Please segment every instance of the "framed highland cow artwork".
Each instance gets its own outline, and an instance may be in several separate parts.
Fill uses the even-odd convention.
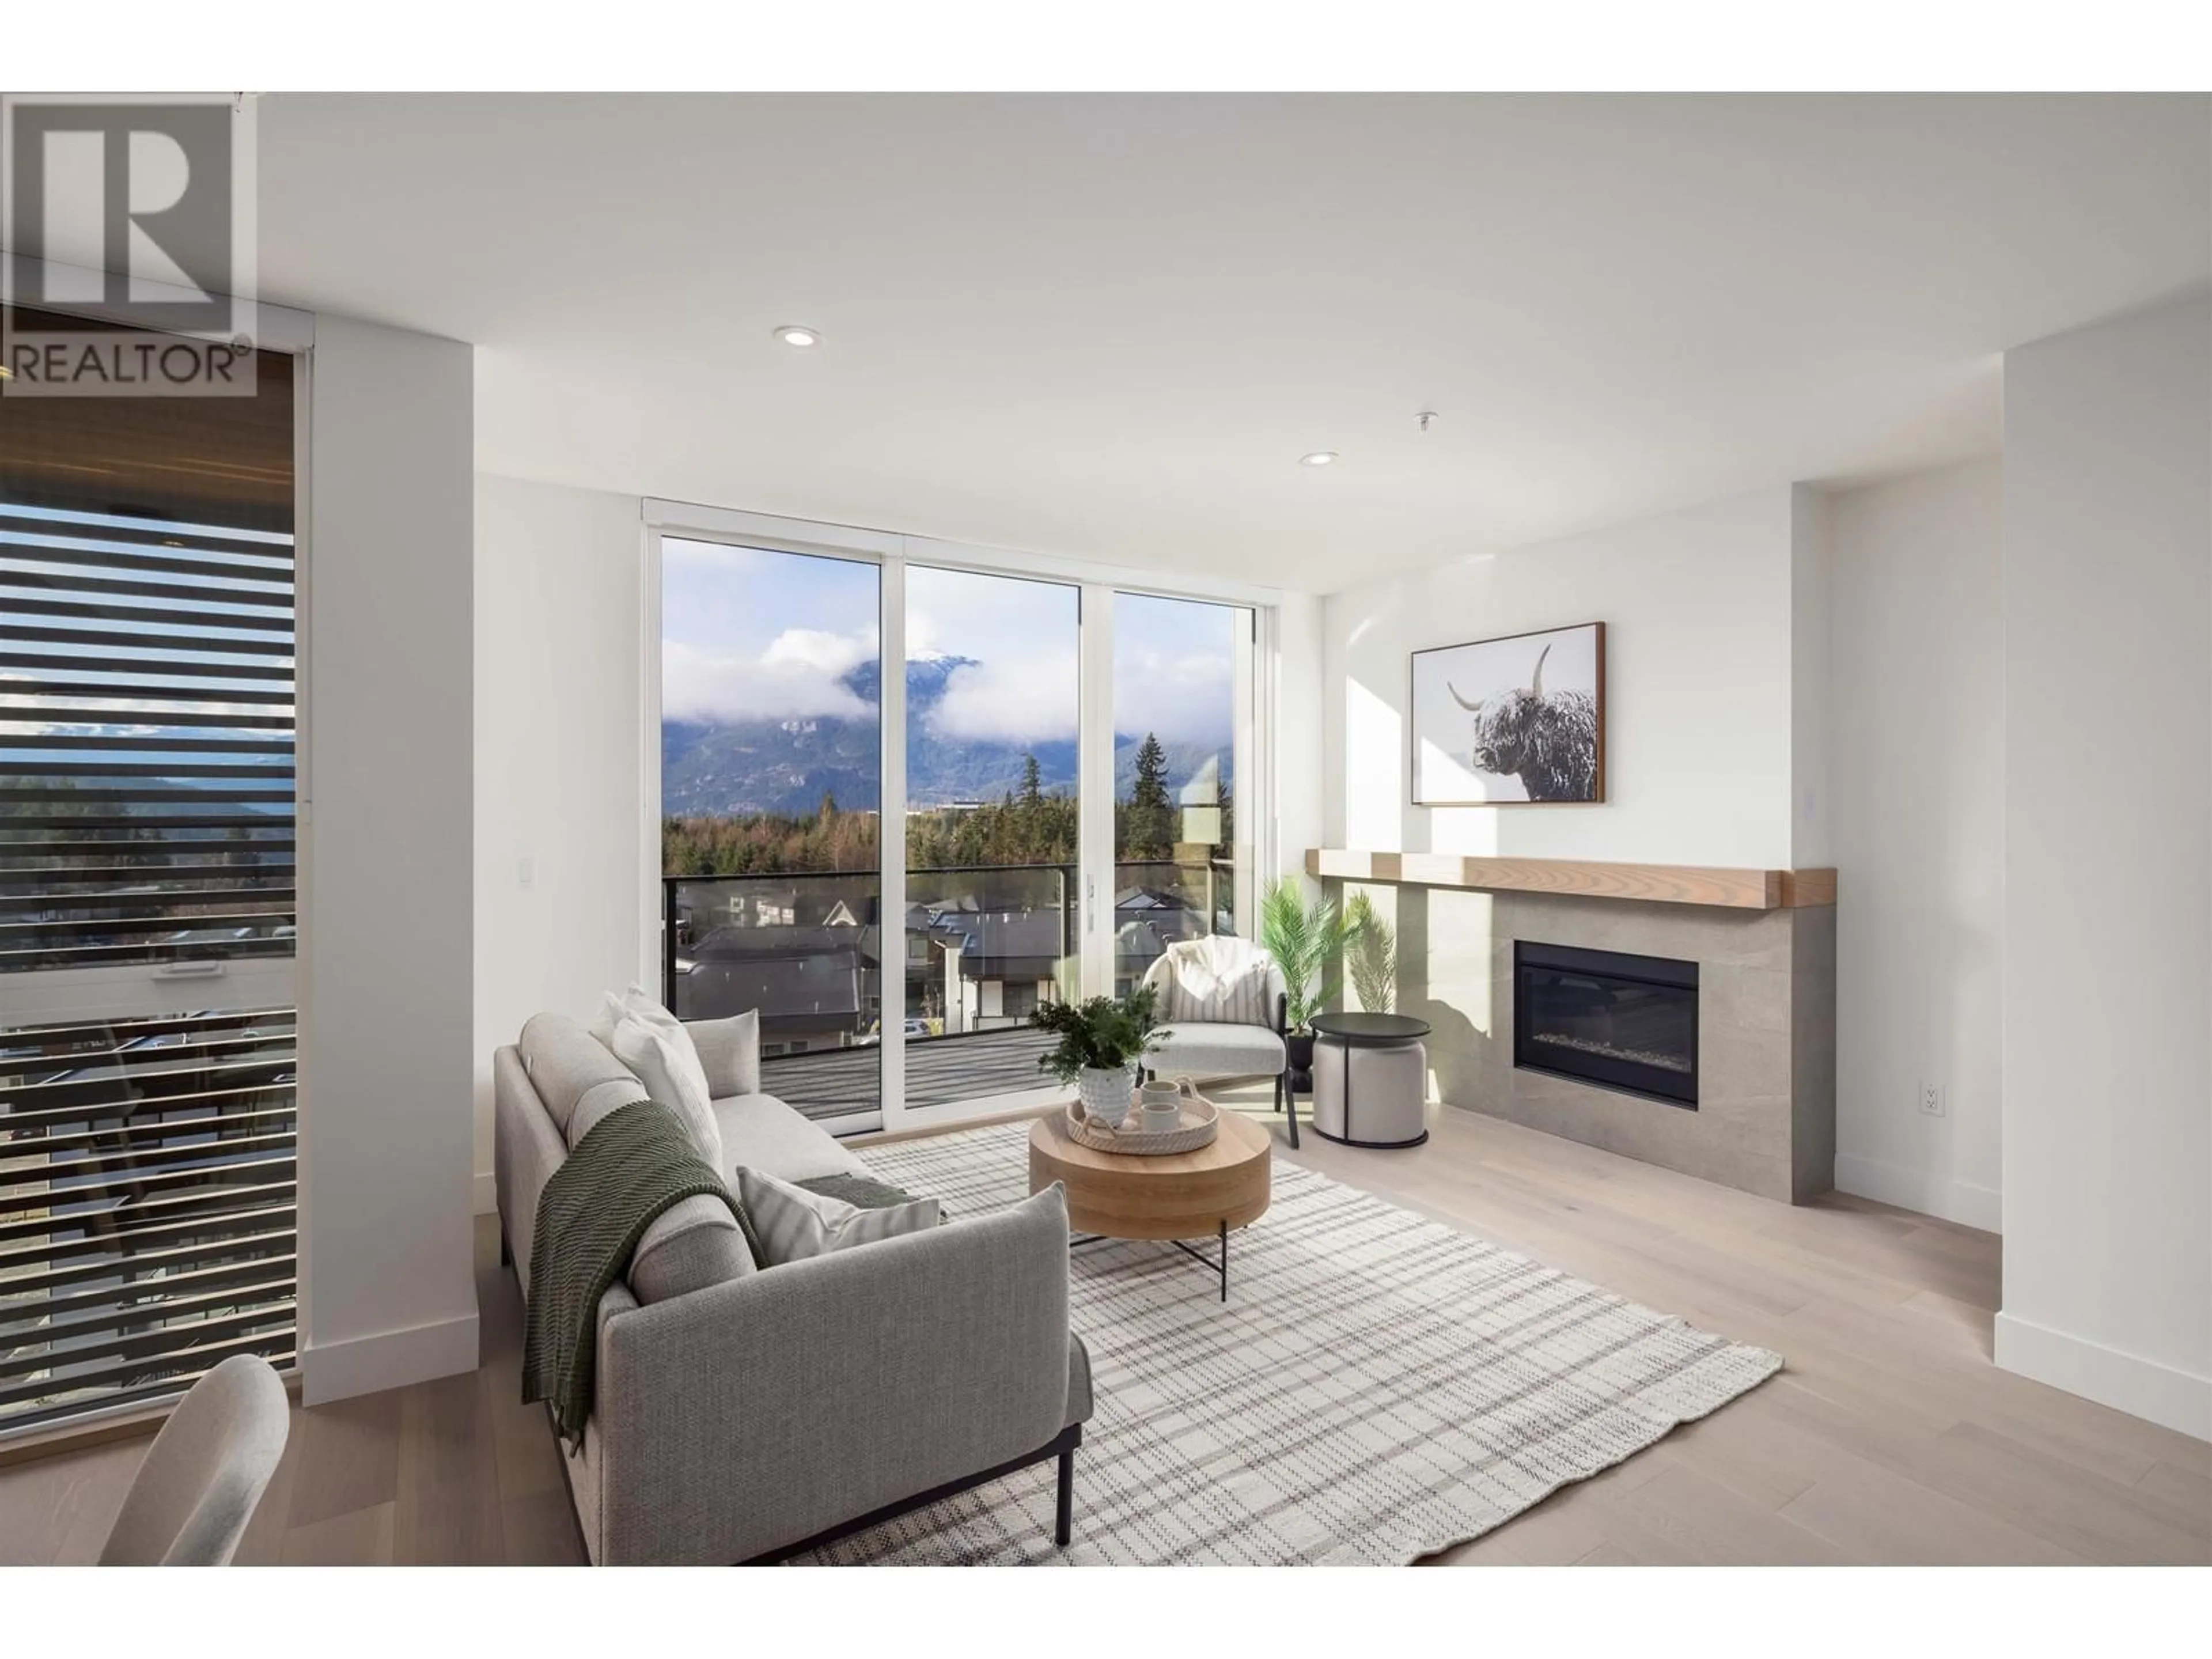
[[[1412,793],[1417,806],[1596,802],[1604,799],[1605,624],[1595,623],[1412,653]]]

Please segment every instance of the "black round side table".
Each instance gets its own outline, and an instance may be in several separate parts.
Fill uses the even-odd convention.
[[[1378,1149],[1413,1147],[1425,1143],[1425,1052],[1422,1041],[1432,1030],[1427,1022],[1408,1015],[1346,1012],[1317,1016],[1310,1022],[1318,1039],[1336,1044],[1341,1059],[1337,1102],[1325,1100],[1318,1053],[1309,1127],[1327,1139],[1343,1145]],[[1355,1121],[1354,1072],[1368,1073],[1361,1090],[1360,1116]],[[1357,1127],[1370,1130],[1363,1138]]]

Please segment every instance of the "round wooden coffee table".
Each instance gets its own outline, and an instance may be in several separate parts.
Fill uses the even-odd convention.
[[[1224,1110],[1216,1141],[1197,1152],[1164,1156],[1141,1156],[1097,1151],[1077,1141],[1069,1134],[1064,1113],[1057,1110],[1036,1121],[1030,1138],[1030,1189],[1035,1194],[1057,1180],[1066,1185],[1073,1247],[1107,1239],[1166,1242],[1218,1273],[1223,1301],[1228,1297],[1229,1230],[1245,1226],[1265,1212],[1270,1200],[1272,1138],[1267,1128],[1239,1113]],[[1212,1237],[1218,1242],[1218,1261],[1209,1259],[1185,1241]]]

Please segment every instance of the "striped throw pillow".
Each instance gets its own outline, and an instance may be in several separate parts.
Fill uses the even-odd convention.
[[[1262,958],[1224,973],[1193,957],[1176,961],[1164,1014],[1170,1023],[1223,1023],[1273,1026],[1274,1012],[1271,1005],[1272,973],[1269,963]]]
[[[907,1234],[930,1231],[939,1224],[941,1209],[936,1198],[925,1198],[888,1207],[865,1209],[798,1187],[758,1170],[741,1167],[737,1171],[738,1194],[759,1243],[763,1267],[771,1267]]]

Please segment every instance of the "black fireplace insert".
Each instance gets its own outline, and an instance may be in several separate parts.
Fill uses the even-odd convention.
[[[1698,964],[1689,962],[1516,940],[1515,947],[1514,1054],[1516,1066],[1566,1077],[1694,1110],[1698,1102]]]

